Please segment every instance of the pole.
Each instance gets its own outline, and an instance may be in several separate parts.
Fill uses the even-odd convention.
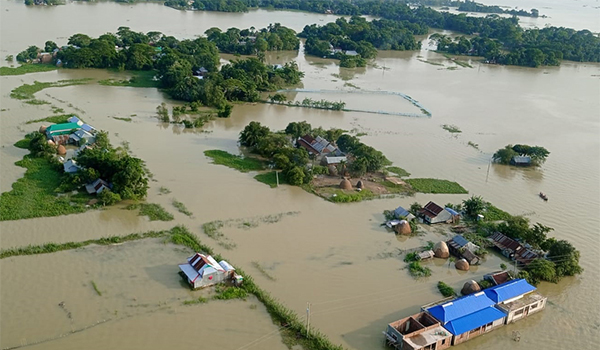
[[[486,184],[488,181],[490,168],[491,164],[491,159],[490,162],[489,161],[486,177]]]
[[[310,328],[310,303],[307,302],[307,310],[306,308],[307,314],[306,331],[307,338],[309,336]]]
[[[274,171],[276,172],[276,175],[277,187],[279,186],[278,171]]]
[[[514,269],[514,273],[516,277],[517,274],[517,261],[515,258]]]

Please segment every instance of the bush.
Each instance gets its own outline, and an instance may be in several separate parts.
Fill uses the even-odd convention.
[[[437,287],[438,285],[438,289],[443,296],[445,297],[449,297],[456,296],[456,293],[452,287],[441,281],[439,281]]]
[[[410,252],[412,253],[407,253],[405,257],[404,258],[404,262],[409,263],[414,261],[418,261],[419,260],[418,253],[416,252]]]
[[[410,265],[408,266],[411,276],[418,278],[423,277],[427,277],[431,275],[431,271],[432,270],[427,267],[423,267],[418,261],[414,261],[408,264]]]
[[[97,197],[99,201],[100,202],[104,205],[111,205],[119,202],[122,200],[119,194],[117,194],[113,192],[108,189],[106,189],[99,193]]]

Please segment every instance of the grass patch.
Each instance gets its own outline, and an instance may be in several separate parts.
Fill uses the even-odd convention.
[[[183,305],[188,305],[203,304],[208,302],[208,299],[201,296],[196,299],[192,300],[188,300],[183,302]]]
[[[102,296],[102,293],[98,288],[95,282],[92,280],[91,282],[92,286],[96,293],[100,296]]]
[[[471,141],[468,141],[468,146],[472,147],[478,150],[479,150],[479,145]]]
[[[127,122],[131,122],[132,120],[132,118],[126,117],[113,117],[113,119],[119,120]]]
[[[469,192],[457,183],[452,181],[428,178],[421,178],[419,179],[406,179],[405,181],[416,191],[422,193],[434,193],[457,194],[465,194]]]
[[[153,203],[139,203],[137,204],[132,204],[126,207],[127,210],[132,210],[139,209],[139,216],[146,216],[152,221],[171,221],[174,219],[173,215],[165,210],[161,205]]]
[[[188,216],[189,217],[191,217],[193,215],[186,207],[183,203],[173,199],[172,204],[179,212]]]
[[[159,189],[159,193],[162,194],[167,194],[172,193],[170,192],[172,191],[167,188],[163,186],[162,185]]]
[[[495,221],[506,220],[510,218],[512,216],[507,212],[502,210],[489,203],[487,203],[486,208],[484,213],[484,220],[487,221]]]
[[[365,132],[360,132],[356,134],[356,137],[359,137],[369,135]]]
[[[268,185],[272,188],[278,187],[277,186],[277,176],[275,171],[271,171],[271,172],[264,173],[254,176],[254,180],[255,179],[260,182]],[[288,184],[287,180],[286,180],[285,176],[281,175],[279,177],[279,184]]]
[[[58,107],[54,106],[51,106],[52,112],[57,114],[61,113],[59,114],[64,114],[64,112],[65,112],[63,108]]]
[[[416,278],[425,277],[427,277],[431,275],[431,269],[427,267],[423,267],[418,261],[414,261],[409,263],[408,267],[410,275]]]
[[[15,147],[23,149],[28,149],[30,142],[30,140],[28,139],[24,139],[17,141],[14,145]]]
[[[52,104],[49,102],[44,100],[32,99],[31,100],[27,100],[23,102],[32,105],[39,105]]]
[[[254,267],[263,275],[268,279],[272,281],[276,281],[276,278],[269,274],[258,262],[254,261],[251,262],[251,263],[253,267]]]
[[[390,166],[386,167],[386,169],[387,171],[395,174],[399,176],[400,177],[407,177],[411,175],[411,174],[404,169],[396,166]]]
[[[209,222],[202,225],[202,229],[205,234],[211,238],[218,240],[221,237],[223,237],[223,235],[220,231],[220,229],[224,227],[224,223],[221,221],[211,221],[213,222]]]
[[[403,261],[407,263],[414,262],[418,261],[419,260],[418,253],[416,252],[409,252],[411,253],[407,253],[403,260]]]
[[[333,193],[328,199],[332,202],[337,203],[342,203],[359,202],[365,200],[372,199],[376,197],[371,191],[367,189],[363,189],[362,191],[358,192],[347,193],[342,190],[337,189]]]
[[[453,125],[444,124],[443,126],[442,124],[442,128],[447,131],[451,133],[460,133],[462,132],[457,126]]]
[[[38,64],[24,64],[18,67],[0,67],[0,76],[22,75],[30,73],[44,72],[56,70],[58,68],[54,65]]]
[[[57,216],[84,212],[88,209],[85,204],[89,201],[90,196],[84,193],[64,195],[58,196],[55,191],[62,183],[62,167],[45,158],[35,158],[27,154],[22,160],[15,163],[17,165],[27,169],[23,178],[18,179],[12,186],[12,190],[0,194],[0,221],[25,219],[29,218]],[[26,149],[29,142],[21,140],[14,145]]]
[[[469,63],[462,61],[458,60],[454,60],[454,64],[455,63],[460,66],[463,67],[469,68],[473,68]]]
[[[422,59],[417,59],[420,61],[424,63],[425,63],[438,66],[443,66],[443,64],[436,62],[431,61]]]
[[[355,89],[359,89],[361,88],[351,83],[347,82],[344,85],[344,87],[350,87]]]
[[[437,285],[438,289],[443,296],[445,297],[449,297],[456,296],[456,293],[452,287],[441,281],[439,281]]]
[[[243,172],[256,171],[263,170],[265,166],[264,162],[254,158],[246,158],[228,153],[228,152],[220,150],[208,150],[203,152],[206,156],[212,159],[214,164],[223,165],[237,170]]]
[[[218,285],[215,289],[217,294],[213,296],[214,299],[221,300],[225,300],[240,299],[245,300],[248,296],[248,291],[241,287],[227,286],[228,287]]]
[[[58,87],[63,87],[75,85],[81,85],[89,83],[93,79],[89,78],[84,78],[82,79],[62,80],[55,82],[42,82],[36,81],[32,84],[24,84],[16,88],[11,91],[10,97],[15,99],[24,100],[34,99],[34,94],[42,90],[47,88]]]
[[[25,124],[29,124],[41,122],[47,122],[56,124],[67,123],[69,118],[73,116],[78,117],[77,115],[73,114],[62,114],[60,115],[56,115],[34,120],[27,121]]]
[[[126,87],[149,88],[159,88],[159,81],[153,79],[157,72],[153,71],[127,71],[133,75],[130,79],[116,80],[118,79],[111,79],[99,80],[98,84],[106,86],[119,86]]]

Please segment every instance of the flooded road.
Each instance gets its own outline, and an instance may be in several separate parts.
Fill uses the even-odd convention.
[[[307,302],[313,303],[311,323],[335,342],[351,349],[381,349],[385,324],[417,311],[419,306],[440,298],[435,284],[441,279],[458,290],[467,279],[479,280],[484,273],[495,271],[504,260],[491,253],[484,264],[465,273],[456,271],[441,260],[428,263],[433,272],[431,277],[415,281],[404,268],[399,251],[446,238],[436,228],[429,228],[419,237],[398,239],[380,227],[382,211],[417,202],[457,203],[475,193],[503,209],[555,228],[551,235],[569,240],[581,251],[584,274],[557,284],[542,283],[539,290],[550,298],[546,311],[461,345],[460,349],[557,349],[572,348],[591,349],[591,340],[599,337],[600,321],[595,310],[600,307],[598,231],[600,224],[600,65],[563,62],[563,66],[536,69],[482,65],[473,60],[471,69],[460,67],[425,47],[421,52],[380,52],[374,66],[352,70],[338,68],[335,62],[288,52],[269,54],[268,61],[278,63],[295,58],[306,75],[302,89],[395,91],[409,95],[431,111],[432,118],[417,118],[296,108],[268,104],[236,105],[230,119],[211,121],[202,132],[191,132],[157,122],[154,109],[162,102],[174,103],[158,90],[90,85],[47,89],[35,95],[71,112],[76,112],[98,129],[108,130],[115,146],[126,140],[134,155],[145,160],[156,181],[150,183],[148,202],[159,203],[175,214],[175,221],[167,223],[150,222],[118,207],[63,217],[0,222],[0,247],[71,241],[164,228],[183,223],[202,240],[255,277],[260,285],[302,316]],[[291,121],[306,120],[314,126],[337,127],[367,134],[360,138],[416,177],[432,177],[457,181],[469,191],[469,195],[427,195],[335,205],[293,186],[272,189],[254,180],[252,175],[211,164],[202,152],[213,148],[239,153],[236,141],[240,130],[253,119],[273,129],[283,129]],[[263,27],[272,21],[272,16],[259,11],[242,14],[184,13],[153,4],[125,5],[103,3],[25,10],[13,4],[11,16],[38,16],[41,11],[75,11],[83,17],[91,7],[99,18],[88,33],[94,36],[126,24],[136,31],[157,30],[180,37],[192,37],[213,26]],[[24,171],[12,165],[24,153],[11,145],[40,124],[22,124],[52,114],[48,106],[31,106],[9,98],[9,90],[24,83],[91,77],[98,79],[124,74],[93,70],[63,71],[0,78],[2,109],[0,116],[1,191],[6,191]],[[48,271],[61,293],[73,293],[91,278],[79,279],[83,268],[67,264],[74,258],[58,255],[14,258],[2,262],[2,347],[16,346],[32,335],[26,326],[16,328],[32,315],[25,313],[15,322],[5,320],[18,311],[3,303],[8,298],[46,300],[33,288],[26,288],[10,275],[51,258],[60,274]],[[108,339],[104,345],[128,348],[127,337],[113,336],[157,325],[186,325],[203,312],[193,307],[175,310],[177,317],[166,311],[144,314],[104,324],[58,341],[38,345],[39,349],[75,347],[82,342]],[[552,153],[541,169],[517,169],[488,163],[496,149],[515,143],[542,145]],[[26,34],[2,35],[2,49],[16,52],[28,45],[70,35],[84,27],[59,22],[43,38],[31,28],[24,28]],[[98,265],[89,270],[95,281],[113,290],[130,289],[101,277],[110,265],[118,270],[149,258],[134,249],[113,265],[102,254],[90,255],[87,260]],[[226,226],[222,232],[236,246],[229,251],[201,232],[203,222],[231,219],[257,222],[251,227]],[[134,287],[135,294],[148,293],[164,299],[190,293],[173,277],[162,271],[156,275],[170,282]],[[265,315],[246,316],[258,324],[247,337],[248,341],[267,336],[251,348],[277,348],[280,341]],[[396,96],[374,101],[366,94],[336,94],[331,99],[345,99],[349,105],[376,105],[387,110],[414,108]],[[284,13],[296,20],[276,20],[295,29],[328,17],[298,13]],[[223,325],[233,320],[233,310],[206,304],[211,316]],[[203,18],[209,21],[150,21],[161,15]],[[160,253],[162,266],[180,264],[181,254]],[[195,215],[191,218],[178,213],[170,203],[177,198]],[[100,308],[106,318],[125,303],[115,300]],[[189,340],[173,331],[169,345],[186,346]],[[284,212],[299,212],[269,224],[265,217]],[[244,328],[234,325],[216,336],[215,342]],[[463,133],[452,135],[440,127],[444,124],[455,124]],[[144,343],[144,349],[163,349],[159,341]],[[13,20],[2,10],[2,31]],[[240,345],[213,344],[214,348],[237,349]],[[512,342],[513,330],[521,332],[521,343]],[[113,120],[113,116],[132,116],[132,122]],[[551,198],[545,203],[536,196],[542,190]],[[53,310],[36,322],[51,322]],[[258,263],[274,280],[261,273],[253,264]],[[171,194],[159,195],[161,185],[171,190]],[[143,9],[150,12],[145,16],[133,17]],[[479,150],[468,145],[469,141],[479,145]],[[87,324],[98,318],[86,316]],[[35,21],[37,30],[45,23]],[[117,6],[124,11],[109,12]]]

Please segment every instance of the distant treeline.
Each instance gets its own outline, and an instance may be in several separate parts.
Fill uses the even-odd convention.
[[[241,30],[237,28],[230,28],[223,33],[219,28],[214,27],[209,29],[205,32],[207,39],[215,44],[221,52],[244,55],[257,55],[266,51],[291,50],[298,50],[300,42],[294,30],[280,25],[278,22],[265,28],[257,30],[253,27]]]
[[[453,2],[452,6],[458,6],[458,11],[469,12],[487,13],[496,14],[508,14],[517,16],[532,17],[539,17],[539,11],[536,9],[531,9],[531,12],[522,9],[520,10],[513,9],[507,10],[495,5],[490,6],[479,3],[472,1],[468,1],[463,2],[457,1],[458,2]]]
[[[215,43],[205,38],[180,41],[173,37],[157,32],[141,33],[132,31],[127,27],[120,27],[116,34],[108,33],[94,39],[84,34],[75,34],[69,38],[68,45],[60,48],[53,41],[46,42],[45,48],[56,52],[54,60],[67,68],[115,68],[121,70],[155,70],[161,86],[175,99],[191,102],[198,102],[206,106],[214,107],[222,111],[221,116],[228,116],[232,106],[227,101],[258,101],[260,91],[273,91],[285,86],[299,83],[304,74],[299,71],[295,62],[291,62],[279,67],[268,65],[255,58],[236,60],[219,68],[219,51]],[[32,46],[18,55],[17,59],[30,60],[42,49]]]

